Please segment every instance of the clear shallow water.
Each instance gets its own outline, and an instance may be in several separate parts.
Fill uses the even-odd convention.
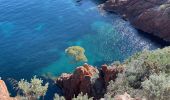
[[[64,72],[72,72],[79,64],[71,63],[64,51],[67,47],[71,46],[76,45],[82,46],[86,50],[85,55],[86,53],[88,59],[88,63],[96,66],[105,63],[110,63],[114,61],[118,60],[122,61],[131,55],[146,48],[149,49],[153,49],[163,46],[160,44],[150,40],[147,36],[142,35],[127,22],[123,20],[118,16],[113,14],[112,15],[108,14],[102,15],[96,6],[96,2],[92,0],[85,0],[77,3],[73,0],[0,0],[0,76],[4,79],[8,77],[16,79],[25,78],[29,78],[36,74],[41,75],[49,72],[57,76]]]

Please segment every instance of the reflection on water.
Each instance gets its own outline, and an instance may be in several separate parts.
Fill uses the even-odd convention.
[[[73,0],[23,0],[1,0],[0,13],[0,76],[3,78],[9,77],[17,79],[24,78],[29,78],[36,74],[42,75],[49,72],[55,75],[59,75],[64,72],[71,72],[78,66],[82,63],[71,63],[64,51],[67,47],[75,45],[82,46],[86,50],[85,54],[87,55],[89,63],[96,66],[105,63],[110,63],[118,60],[122,61],[134,53],[142,50],[146,48],[149,49],[154,49],[162,46],[161,45],[152,41],[148,38],[140,35],[138,31],[133,28],[129,23],[121,19],[119,16],[107,14],[103,17],[97,7],[95,0],[86,0],[80,1],[77,6],[77,3]]]

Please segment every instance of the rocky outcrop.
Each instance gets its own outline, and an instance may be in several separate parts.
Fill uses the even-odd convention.
[[[136,28],[148,33],[152,34],[161,38],[167,41],[170,41],[170,1],[168,0],[110,0],[106,1],[102,6],[102,8],[108,11],[119,13],[121,15],[125,18],[129,20]]]
[[[57,84],[63,89],[64,95],[65,96],[67,100],[71,100],[71,98],[77,95],[81,92],[85,94],[86,93],[91,97],[95,97],[93,98],[97,99],[102,98],[106,90],[107,85],[110,80],[115,80],[116,76],[119,72],[123,72],[123,67],[111,66],[103,65],[101,69],[98,69],[90,65],[86,64],[82,65],[84,66],[77,67],[74,73],[72,74],[67,74],[65,73],[60,76],[56,81]]]
[[[6,85],[3,80],[0,80],[0,100],[17,100],[17,99],[10,97],[9,93],[7,89]]]
[[[107,86],[110,80],[115,80],[117,76],[118,73],[122,73],[124,69],[124,67],[120,66],[122,67],[118,67],[111,65],[113,66],[109,67],[106,65],[102,65],[101,69],[102,68],[103,77],[102,77],[104,80],[105,86]]]

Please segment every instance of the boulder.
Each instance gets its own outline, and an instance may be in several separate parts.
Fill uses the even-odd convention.
[[[18,100],[15,98],[10,97],[9,92],[8,93],[7,87],[4,81],[2,80],[0,80],[0,100]]]

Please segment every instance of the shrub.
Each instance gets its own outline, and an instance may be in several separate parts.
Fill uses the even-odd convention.
[[[158,73],[156,74],[164,72],[165,73],[170,74],[170,47],[167,47],[163,49],[160,49],[152,51],[148,51],[146,50],[142,52],[138,53],[131,57],[126,61],[126,70],[127,68],[126,73],[127,77],[131,78],[133,77],[133,79],[131,81],[131,83],[135,83],[130,85],[136,87],[134,88],[139,88],[141,84],[140,82],[145,80],[144,79],[145,77],[149,77],[152,73]]]
[[[140,97],[142,98],[144,96],[150,98],[147,100],[167,100],[167,98],[170,98],[169,96],[170,94],[170,80],[169,82],[170,78],[170,47],[166,47],[166,48],[152,51],[148,51],[146,50],[142,52],[137,53],[131,57],[124,63],[123,62],[123,66],[125,66],[125,72],[121,74],[118,74],[118,76],[115,81],[110,81],[110,82],[107,88],[107,93],[105,94],[105,98],[113,98],[116,94],[120,95],[126,92],[132,96],[133,97]],[[148,80],[145,79],[149,78],[148,79]]]
[[[164,73],[162,73],[158,75],[155,73],[153,74],[148,78],[150,79],[147,79],[143,82],[142,83],[143,90],[145,95],[146,95],[147,99],[149,100],[153,99],[151,100],[169,100],[170,96],[170,76],[166,76],[168,75]]]
[[[93,100],[92,96],[90,99],[87,94],[83,95],[83,93],[79,93],[81,94],[78,94],[78,96],[71,99],[74,100]]]
[[[43,87],[43,80],[39,79],[35,76],[30,80],[32,81],[28,82],[27,80],[21,79],[18,83],[18,87],[20,91],[21,89],[22,94],[29,100],[33,100],[37,99],[42,96],[45,96],[46,93],[48,88],[48,83],[46,83]]]
[[[107,94],[106,92],[105,97],[109,98],[108,97],[110,98],[111,96],[112,98],[116,95],[120,95],[125,93],[126,92],[130,94],[132,94],[130,93],[134,90],[129,86],[129,84],[124,75],[122,74],[118,74],[118,76],[115,81],[115,82],[112,80],[110,81],[108,86],[107,87]]]
[[[55,94],[54,100],[64,100],[66,99],[62,96],[57,95],[59,94]]]
[[[83,93],[79,93],[81,94],[78,94],[78,96],[71,99],[74,100],[93,100],[93,98],[89,98],[87,94],[83,95]],[[59,94],[55,94],[54,100],[67,100],[62,96],[57,95]]]

